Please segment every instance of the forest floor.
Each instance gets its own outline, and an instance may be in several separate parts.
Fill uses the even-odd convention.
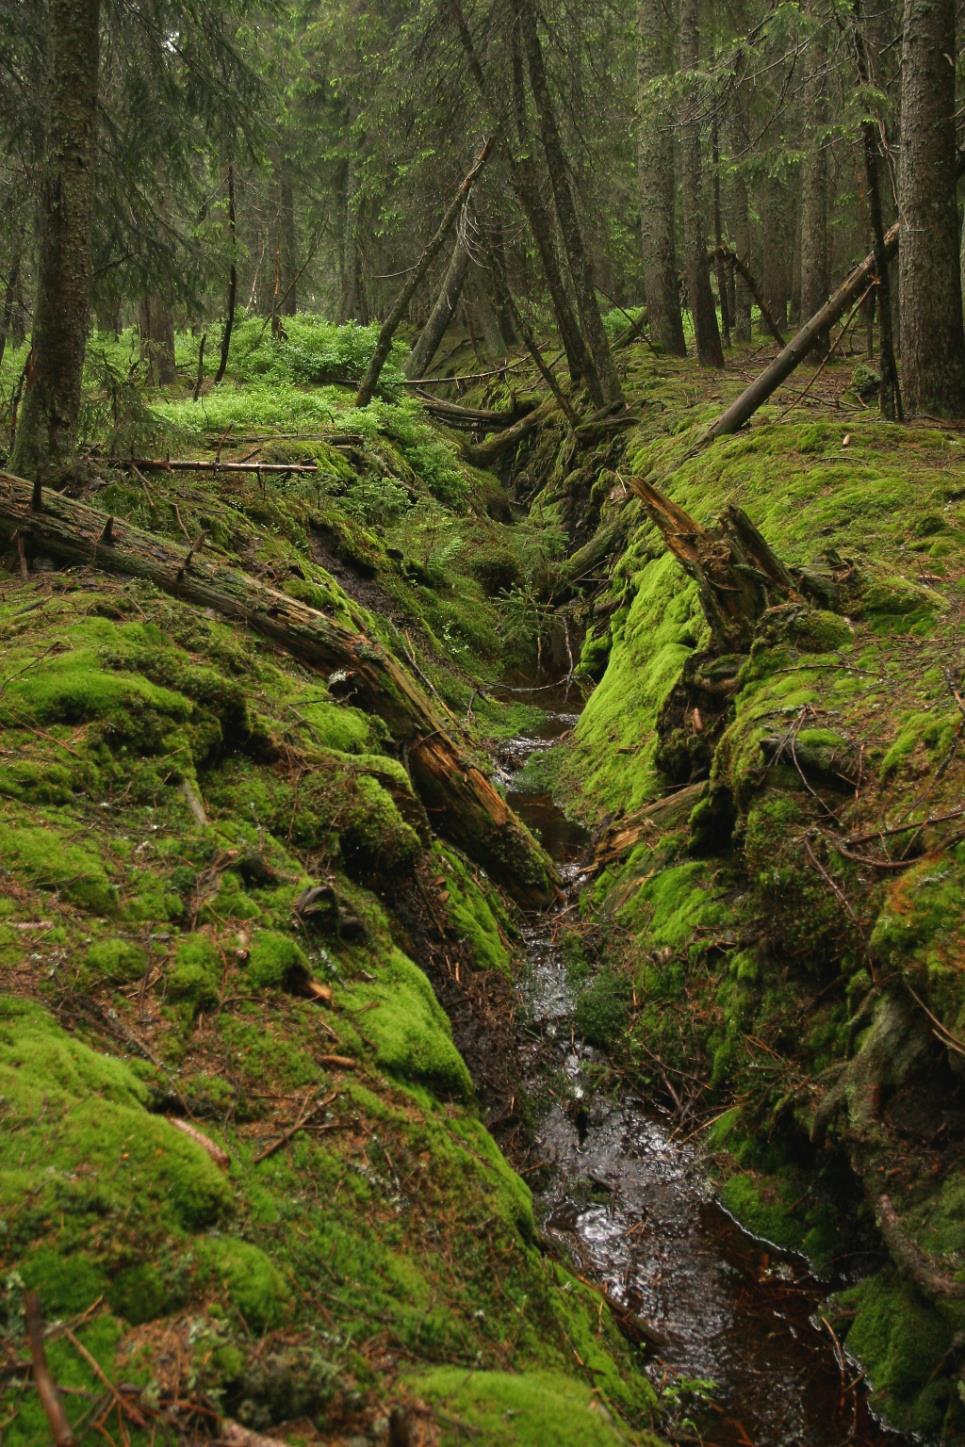
[[[623,356],[636,426],[577,443],[559,419],[539,429],[504,480],[464,465],[458,441],[393,393],[359,414],[324,376],[308,322],[283,350],[261,341],[218,392],[131,399],[94,377],[91,430],[101,448],[74,491],[91,505],[189,549],[203,531],[205,557],[299,598],[391,654],[433,700],[469,757],[485,767],[506,741],[539,725],[537,684],[534,640],[547,676],[575,672],[589,698],[575,733],[529,768],[595,835],[586,888],[563,925],[577,1032],[607,1052],[600,1077],[677,1103],[683,1125],[717,1152],[724,1203],[759,1234],[855,1281],[828,1313],[897,1424],[952,1442],[962,1430],[962,1049],[965,1003],[955,929],[961,895],[961,532],[955,532],[965,434],[943,425],[885,426],[856,397],[849,364],[828,368],[784,419],[797,382],[747,432],[688,458],[695,436],[760,363],[749,351],[720,378],[634,348]],[[540,1102],[512,1094],[524,920],[506,896],[438,829],[386,724],[353,703],[351,678],[319,673],[223,617],[97,567],[64,566],[28,547],[0,582],[5,651],[0,691],[0,1080],[3,1309],[0,1427],[8,1447],[34,1447],[49,1431],[27,1358],[24,1290],[36,1289],[47,1325],[46,1358],[80,1442],[232,1441],[233,1423],[292,1442],[644,1443],[665,1429],[680,1388],[661,1399],[602,1296],[546,1247],[527,1185],[496,1147],[487,1119],[523,1169]],[[709,659],[697,595],[623,485],[632,471],[651,475],[703,522],[737,500],[788,564],[813,571],[827,601],[773,609],[747,658]],[[318,465],[317,474],[187,474],[107,464],[129,455]]]

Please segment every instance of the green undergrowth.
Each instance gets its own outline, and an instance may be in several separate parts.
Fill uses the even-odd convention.
[[[573,736],[550,764],[564,804],[598,827],[603,862],[582,897],[582,929],[592,963],[577,991],[576,1021],[587,1038],[608,1048],[650,1089],[698,1087],[725,1204],[755,1235],[806,1254],[831,1274],[876,1244],[873,1199],[886,1189],[913,1248],[925,1253],[938,1277],[962,1281],[965,1237],[942,1202],[960,1199],[962,1129],[960,1054],[965,1008],[961,969],[962,848],[956,814],[963,785],[961,691],[955,646],[962,624],[961,436],[939,427],[904,429],[870,419],[821,415],[778,422],[773,408],[743,433],[687,455],[733,385],[710,389],[683,363],[633,363],[644,418],[628,442],[625,469],[649,477],[705,525],[732,503],[744,509],[786,565],[805,571],[808,598],[769,610],[748,655],[709,662],[710,639],[696,590],[611,472],[587,502],[600,535],[619,525],[627,541],[588,609],[582,668],[597,683]],[[867,1369],[879,1406],[901,1427],[956,1441],[965,1420],[954,1382],[961,1325],[952,1304],[889,1268],[842,1298],[840,1331]]]
[[[4,655],[0,694],[0,1215],[0,1329],[15,1362],[24,1354],[23,1290],[36,1289],[46,1321],[74,1323],[47,1353],[83,1445],[100,1439],[88,1408],[103,1374],[138,1388],[145,1429],[127,1423],[131,1444],[174,1439],[212,1409],[282,1439],[296,1420],[328,1433],[369,1431],[398,1397],[448,1393],[443,1373],[477,1371],[503,1385],[488,1406],[452,1400],[453,1414],[499,1413],[503,1441],[533,1440],[511,1414],[552,1387],[560,1416],[581,1411],[607,1442],[638,1440],[625,1424],[648,1425],[655,1395],[597,1298],[538,1249],[529,1188],[511,1169],[482,1125],[468,1072],[419,958],[404,901],[428,897],[468,968],[512,974],[514,925],[504,902],[454,848],[438,844],[383,724],[354,706],[334,681],[303,669],[243,632],[142,585],[80,571],[0,586]],[[226,548],[290,577],[298,509],[251,492],[203,498]],[[3,1437],[10,1447],[34,1447],[47,1429],[30,1377],[16,1374],[3,1385]],[[344,592],[327,569],[298,565],[345,622],[366,619],[390,641],[402,630]],[[156,524],[172,500],[116,482],[109,503]],[[509,731],[519,715],[488,700],[486,726]],[[454,686],[444,648],[419,651]]]

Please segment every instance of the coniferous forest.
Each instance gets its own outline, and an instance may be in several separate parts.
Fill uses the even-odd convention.
[[[965,6],[948,0],[0,0],[0,1447],[686,1447],[878,1447],[965,1442],[965,685],[962,498],[965,493]]]

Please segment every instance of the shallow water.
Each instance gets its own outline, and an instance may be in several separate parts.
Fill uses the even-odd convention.
[[[857,1367],[845,1358],[821,1318],[822,1288],[801,1260],[748,1236],[716,1201],[696,1146],[675,1138],[673,1122],[656,1103],[630,1096],[618,1100],[596,1095],[583,1079],[594,1050],[572,1037],[568,1019],[573,1003],[555,936],[555,914],[531,918],[525,931],[529,968],[526,988],[531,1016],[541,1039],[555,1050],[565,1085],[537,1131],[538,1155],[550,1174],[537,1202],[544,1232],[569,1254],[581,1274],[605,1288],[610,1299],[639,1322],[646,1336],[657,1343],[651,1374],[658,1387],[682,1377],[714,1382],[709,1401],[688,1412],[696,1427],[681,1435],[710,1447],[893,1447],[905,1440],[881,1427],[870,1414]],[[514,785],[514,776],[532,754],[566,733],[578,719],[565,694],[550,705],[557,710],[536,733],[516,740],[504,751],[503,762],[510,800],[557,860],[572,895],[579,887],[579,856],[587,841],[584,831],[566,820],[547,793],[527,794]],[[539,1069],[546,1072],[545,1051]]]

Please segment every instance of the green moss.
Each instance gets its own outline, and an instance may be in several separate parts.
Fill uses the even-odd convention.
[[[411,1390],[441,1410],[442,1444],[456,1444],[476,1435],[495,1447],[543,1447],[551,1441],[555,1447],[615,1447],[632,1439],[621,1423],[602,1405],[592,1388],[560,1373],[532,1372],[519,1374],[441,1367],[410,1377]]]
[[[492,889],[486,889],[456,852],[441,845],[436,845],[433,852],[444,880],[445,907],[455,933],[469,948],[477,968],[496,971],[507,976],[513,972],[513,960],[507,941],[509,922],[503,907]]]
[[[203,934],[188,935],[177,945],[172,966],[167,975],[167,993],[172,999],[184,1001],[197,1009],[213,1006],[218,1001],[223,971],[222,961],[211,939]]]
[[[423,1081],[437,1089],[456,1095],[468,1095],[472,1089],[470,1076],[452,1040],[449,1023],[422,971],[397,949],[390,949],[373,983],[355,985],[343,993],[349,1002],[371,1006],[365,1017],[365,1034],[374,1044],[376,1060],[384,1068],[403,1077]]]
[[[961,717],[949,710],[916,711],[902,720],[898,733],[882,761],[881,770],[882,777],[886,779],[903,770],[915,770],[917,755],[926,762],[935,756],[944,754],[951,746]]]
[[[919,1432],[930,1438],[940,1435],[950,1403],[950,1386],[947,1379],[937,1380],[937,1373],[947,1354],[953,1333],[946,1318],[888,1268],[838,1296],[838,1305],[853,1315],[845,1339],[848,1348],[866,1369],[877,1399],[894,1423],[905,1430]]]
[[[20,1271],[25,1285],[36,1290],[40,1297],[44,1314],[49,1317],[69,1316],[83,1313],[107,1292],[108,1283],[106,1275],[86,1257],[75,1254],[63,1254],[50,1247],[41,1247],[29,1253],[24,1259]]]
[[[117,906],[117,890],[108,878],[101,858],[91,849],[68,839],[64,833],[51,825],[24,827],[0,822],[0,866],[45,890],[57,891],[73,903],[96,914],[113,914]]]
[[[229,1301],[254,1331],[262,1332],[281,1324],[291,1305],[291,1290],[278,1268],[263,1251],[251,1243],[234,1238],[224,1237],[207,1240],[199,1249],[199,1259],[203,1270],[210,1271],[227,1293]]]
[[[141,947],[132,941],[114,938],[97,942],[89,947],[84,956],[85,965],[96,976],[102,976],[117,983],[127,983],[142,978],[147,967],[147,955]]]
[[[573,1013],[573,1025],[578,1034],[589,1043],[603,1049],[612,1047],[619,1042],[628,1022],[632,992],[630,979],[625,975],[609,969],[602,969],[587,987],[577,997]]]
[[[250,983],[258,988],[291,988],[298,980],[308,978],[309,968],[307,957],[293,939],[277,931],[259,930],[253,935],[248,959],[247,972]]]

